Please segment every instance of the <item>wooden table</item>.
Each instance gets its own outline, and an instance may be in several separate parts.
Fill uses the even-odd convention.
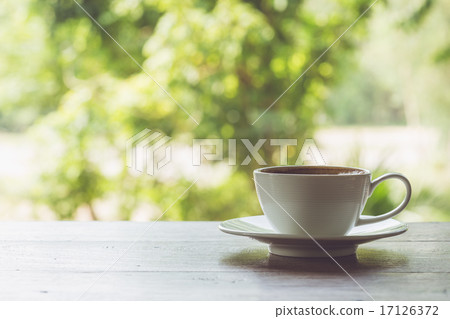
[[[371,300],[331,259],[298,259],[268,255],[267,246],[251,239],[224,234],[217,229],[218,222],[158,222],[154,224],[129,222],[1,222],[0,227],[0,300],[251,300]],[[346,271],[377,300],[450,300],[450,223],[412,223],[408,232],[402,235],[362,245],[355,256],[336,258]]]

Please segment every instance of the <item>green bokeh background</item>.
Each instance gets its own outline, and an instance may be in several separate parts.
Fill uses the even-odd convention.
[[[419,220],[450,220],[450,174],[448,166],[449,143],[450,63],[450,3],[442,0],[379,1],[328,51],[310,68],[311,64],[371,5],[371,1],[290,1],[286,0],[248,1],[177,1],[139,0],[79,1],[80,5],[111,35],[112,39],[72,0],[6,1],[0,5],[0,151],[6,156],[8,144],[17,150],[24,148],[33,149],[32,160],[16,174],[1,176],[0,195],[1,219],[22,219],[24,210],[27,219],[62,219],[145,220],[156,219],[167,210],[162,220],[221,220],[260,213],[252,180],[252,171],[261,166],[253,160],[247,165],[223,167],[225,162],[204,162],[195,173],[178,172],[169,177],[132,173],[125,165],[125,146],[128,139],[145,128],[156,129],[171,137],[175,147],[191,146],[194,138],[248,139],[254,144],[258,139],[293,138],[298,140],[298,148],[290,150],[288,163],[293,165],[303,141],[324,127],[431,127],[439,136],[438,149],[428,150],[438,154],[432,162],[406,170],[413,182],[414,195],[404,219]],[[390,183],[379,186],[365,209],[370,215],[394,208],[402,195]],[[265,142],[259,153],[272,165],[277,165],[278,150]],[[252,125],[265,109],[306,70],[305,74],[268,112]],[[380,158],[376,166],[370,167],[375,177],[392,169]],[[199,126],[156,85],[153,78],[198,121]],[[360,166],[359,148],[353,147],[355,155],[342,164]],[[247,156],[242,143],[238,143],[238,164]],[[198,176],[200,181],[180,197]]]

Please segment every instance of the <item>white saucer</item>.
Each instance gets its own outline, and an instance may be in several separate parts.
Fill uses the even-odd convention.
[[[309,238],[305,238],[287,234],[277,233],[270,224],[264,215],[255,216],[232,219],[223,222],[219,225],[219,229],[224,232],[230,234],[249,237],[265,243],[269,243],[269,252],[276,255],[294,257],[327,257],[329,255],[333,257],[344,256],[355,254],[358,245],[382,238],[394,236],[404,233],[408,229],[407,225],[396,220],[390,219],[377,223],[354,227],[349,234],[344,236],[324,238],[315,238],[316,242]],[[325,249],[327,253],[324,252],[317,243]]]

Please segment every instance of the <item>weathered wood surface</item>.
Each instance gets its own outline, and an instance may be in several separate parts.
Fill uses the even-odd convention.
[[[268,254],[267,245],[247,238],[224,234],[217,229],[218,222],[169,222],[145,223],[121,222],[2,222],[0,226],[0,300],[251,300],[371,300],[331,259],[303,259],[279,257]],[[361,245],[356,256],[336,258],[342,267],[377,300],[450,300],[450,223],[412,223],[405,234]]]

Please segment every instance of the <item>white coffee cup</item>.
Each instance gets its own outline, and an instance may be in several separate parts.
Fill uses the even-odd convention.
[[[265,215],[276,231],[286,234],[294,234],[300,237],[331,237],[345,235],[355,226],[373,223],[388,219],[400,213],[407,205],[411,196],[411,185],[407,178],[397,173],[389,173],[371,181],[371,172],[365,169],[349,167],[329,166],[278,166],[258,169],[254,171],[254,180],[259,201]],[[390,212],[377,216],[360,216],[363,210],[367,200],[372,194],[374,190],[381,182],[393,178],[399,179],[406,186],[406,194],[401,204]]]

